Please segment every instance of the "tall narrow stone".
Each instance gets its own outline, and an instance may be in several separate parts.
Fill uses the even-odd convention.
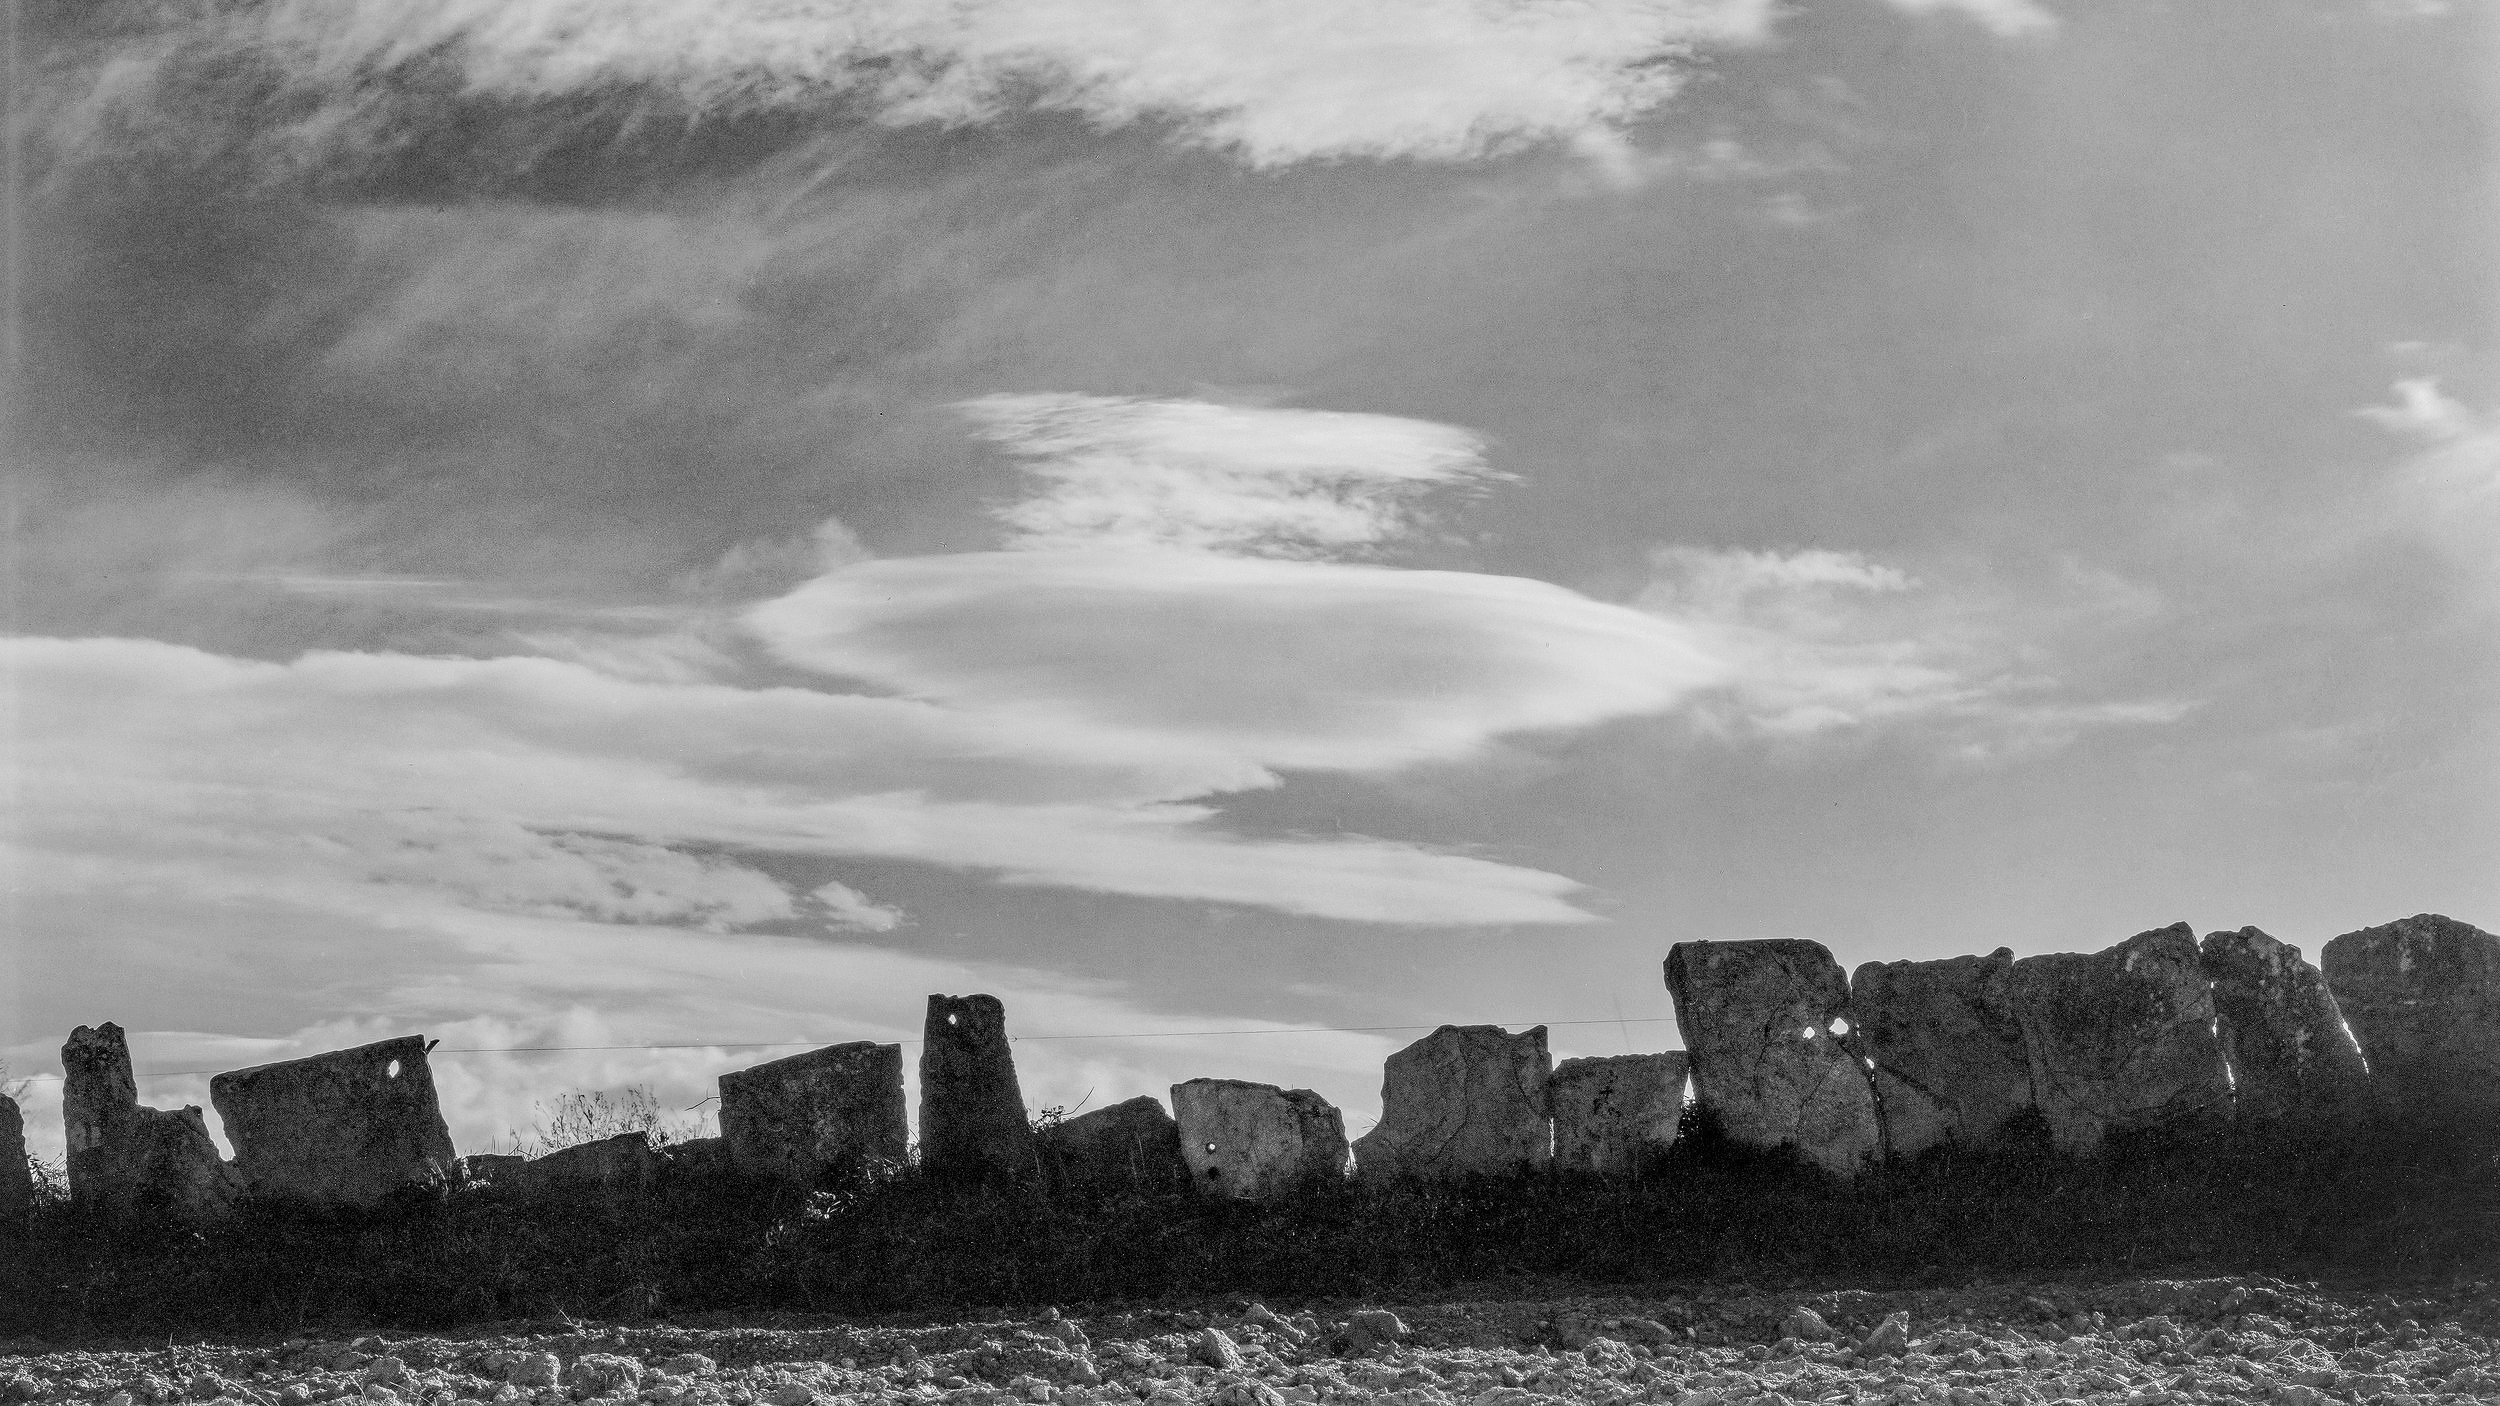
[[[242,1178],[220,1156],[197,1106],[171,1111],[141,1107],[123,1030],[109,1021],[98,1027],[77,1026],[63,1048],[63,1113],[72,1201],[83,1210],[110,1215],[155,1214],[196,1217],[218,1214],[229,1208],[242,1192]]]
[[[958,996],[933,995],[929,998],[920,1065],[920,1162],[924,1170],[945,1177],[1020,1178],[1036,1170],[1034,1135],[1022,1096],[1005,1027],[1003,1003],[991,995]]]
[[[1881,1151],[1881,1137],[1867,1068],[1846,1041],[1849,982],[1824,945],[1806,939],[1678,942],[1666,958],[1666,980],[1691,1064],[1697,1100],[1730,1141],[1764,1149],[1793,1145],[1804,1157],[1835,1173],[1852,1176]]]
[[[2233,1095],[2237,1116],[2256,1120],[2346,1124],[2368,1112],[2371,1084],[2367,1062],[2320,970],[2303,960],[2299,949],[2252,927],[2206,935],[2201,947],[2202,965],[2211,985],[2224,1050],[2233,1074]]]
[[[2010,988],[2015,960],[2010,949],[2002,948],[1987,956],[1962,956],[1944,960],[1862,964],[1852,978],[1851,1009],[1860,1048],[1874,1063],[1873,1078],[1890,1155],[1904,1159],[1948,1141],[1971,1145],[1992,1139],[2013,1116],[2033,1106],[2030,1057]]]
[[[2500,1114],[2500,937],[2444,915],[2424,914],[2334,937],[2322,949],[2324,975],[2368,1062],[2379,1095],[2411,1117],[2482,1117]]]
[[[1552,1066],[1543,1025],[1513,1036],[1497,1026],[1443,1026],[1387,1058],[1384,1070],[1381,1122],[1353,1144],[1357,1172],[1366,1176],[1409,1176],[1442,1179],[1474,1174],[1498,1175],[1549,1165],[1552,1153],[1547,1088]]]
[[[1677,1137],[1689,1067],[1686,1055],[1682,1051],[1568,1059],[1558,1064],[1547,1087],[1552,1116],[1555,1165],[1566,1170],[1612,1174],[1637,1174],[1666,1153]]]
[[[1226,1079],[1199,1079],[1172,1086],[1172,1101],[1183,1152],[1193,1183],[1206,1193],[1255,1200],[1273,1199],[1305,1186],[1337,1181],[1344,1176],[1349,1153],[1341,1113],[1315,1092]]]
[[[254,1195],[319,1204],[372,1206],[403,1187],[441,1188],[455,1179],[457,1158],[437,1098],[423,1036],[411,1036],[218,1074],[211,1082],[210,1095],[235,1152],[235,1166]]]
[[[2111,1130],[2146,1128],[2229,1114],[2231,1088],[2216,1028],[2215,1009],[2196,938],[2185,923],[2143,933],[2096,954],[2042,954],[2014,962],[2011,988],[2030,1058],[2034,1096],[2059,1145],[2073,1152],[2094,1150]]]
[[[1176,1121],[1152,1096],[1142,1096],[1080,1115],[1043,1130],[1039,1138],[1042,1161],[1054,1188],[1086,1195],[1103,1195],[1127,1191],[1149,1192],[1173,1190],[1189,1180]]]
[[[0,1094],[0,1244],[21,1237],[29,1225],[34,1199],[34,1184],[24,1136],[22,1113],[14,1099]]]
[[[862,1041],[813,1050],[719,1076],[719,1116],[723,1142],[733,1166],[746,1173],[811,1183],[826,1176],[848,1177],[882,1167],[900,1166],[907,1160],[908,1140],[901,1046]]]

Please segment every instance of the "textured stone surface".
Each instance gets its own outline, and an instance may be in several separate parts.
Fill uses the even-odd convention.
[[[2324,975],[2369,1064],[2379,1095],[2411,1115],[2479,1116],[2500,1112],[2500,937],[2444,915],[2424,914],[2334,937],[2322,949]]]
[[[80,1207],[107,1214],[213,1215],[228,1209],[242,1192],[242,1179],[220,1156],[197,1106],[170,1111],[140,1106],[124,1032],[110,1021],[98,1027],[77,1026],[63,1048],[63,1114],[71,1197]]]
[[[1166,1191],[1188,1181],[1189,1170],[1182,1156],[1178,1124],[1160,1102],[1147,1095],[1068,1119],[1040,1134],[1040,1154],[1053,1186],[1097,1195],[1129,1190]]]
[[[1249,1199],[1272,1199],[1308,1182],[1333,1180],[1345,1175],[1348,1153],[1341,1112],[1313,1091],[1224,1079],[1199,1079],[1172,1086],[1172,1105],[1191,1182],[1207,1192]]]
[[[920,1161],[923,1169],[941,1176],[1012,1179],[1030,1174],[1037,1168],[1035,1143],[1006,1034],[1003,1004],[992,995],[929,996],[920,1064]]]
[[[1496,1026],[1443,1026],[1390,1056],[1385,1063],[1380,1123],[1353,1144],[1356,1169],[1361,1175],[1445,1178],[1474,1174],[1501,1174],[1548,1165],[1552,1155],[1546,1085],[1553,1069],[1543,1025],[1513,1035]]]
[[[2197,942],[2189,926],[2182,923],[2140,934],[2097,954],[2042,954],[2016,961],[2010,985],[2030,1056],[2034,1097],[2060,1147],[2073,1151],[2094,1150],[2111,1130],[2149,1127],[2230,1112],[2230,1087],[2215,1024],[2215,1011]]]
[[[2321,972],[2302,958],[2298,947],[2282,942],[2254,927],[2208,934],[2201,946],[2202,965],[2211,984],[2224,1052],[2232,1070],[2235,1110],[2239,1117],[2273,1120],[2348,1122],[2368,1112],[2372,1082],[2362,1052]]]
[[[504,1185],[512,1185],[525,1176],[529,1159],[516,1154],[473,1154],[459,1159],[459,1178],[464,1181],[484,1181]]]
[[[2008,1120],[2033,1105],[2030,1058],[2010,990],[2015,959],[2009,948],[1983,956],[1966,956],[1936,961],[1863,964],[1852,977],[1851,1008],[1858,1047],[1875,1062],[1873,1077],[1890,1154],[1905,1159],[1945,1142],[1978,1143],[1992,1138]]]
[[[798,1054],[719,1076],[719,1117],[723,1143],[733,1164],[744,1172],[807,1182],[905,1163],[909,1147],[900,1045],[852,1042]]]
[[[1679,1051],[1570,1059],[1558,1064],[1548,1084],[1556,1165],[1567,1170],[1617,1174],[1637,1173],[1670,1149],[1677,1135],[1689,1065],[1686,1055]]]
[[[1862,1059],[1842,1037],[1850,1001],[1847,978],[1824,946],[1808,940],[1771,940],[1677,943],[1666,961],[1666,979],[1691,1064],[1697,1100],[1731,1141],[1764,1149],[1789,1145],[1817,1164],[1843,1175],[1855,1174],[1881,1148],[1873,1091]]]
[[[211,1081],[210,1095],[235,1153],[235,1166],[254,1195],[327,1204],[371,1205],[406,1185],[441,1187],[453,1178],[456,1155],[438,1105],[423,1037],[412,1036],[219,1074]]]
[[[26,1229],[32,1206],[34,1188],[24,1135],[22,1112],[13,1099],[0,1094],[0,1240],[15,1238]]]

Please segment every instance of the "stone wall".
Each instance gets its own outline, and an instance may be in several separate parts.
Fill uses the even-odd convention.
[[[940,1177],[1016,1180],[1038,1171],[1034,1135],[1023,1100],[1006,1031],[1004,1005],[993,995],[931,996],[928,1000],[920,1065],[920,1166]]]
[[[2332,938],[2323,949],[2324,975],[2383,1095],[2408,1116],[2423,1118],[2485,1118],[2500,1112],[2500,937],[2442,915],[2424,914]]]
[[[1554,1165],[1567,1171],[1640,1175],[1656,1165],[1671,1148],[1679,1132],[1690,1065],[1684,1051],[1568,1059],[1557,1066],[1547,1086],[1552,1118]]]
[[[6,1243],[19,1237],[27,1228],[34,1203],[34,1184],[24,1136],[22,1112],[14,1099],[0,1094],[0,1243]]]
[[[848,1177],[906,1163],[908,1144],[901,1046],[862,1041],[831,1046],[720,1075],[718,1082],[721,1137],[730,1162],[746,1173],[811,1183],[827,1176]]]
[[[220,1156],[197,1106],[169,1111],[140,1106],[124,1031],[109,1021],[97,1027],[78,1026],[63,1047],[63,1111],[71,1197],[79,1208],[104,1215],[214,1216],[230,1208],[244,1190],[240,1174]]]
[[[1473,1174],[1504,1174],[1547,1166],[1553,1153],[1546,1092],[1552,1066],[1542,1025],[1514,1036],[1495,1026],[1443,1026],[1389,1057],[1384,1068],[1383,1111],[1379,1123],[1352,1145],[1356,1168],[1363,1175],[1443,1179]]]
[[[1349,1153],[1341,1113],[1314,1091],[1224,1079],[1198,1079],[1175,1085],[1171,1092],[1182,1150],[1193,1183],[1204,1192],[1242,1199],[1273,1199],[1316,1181],[1332,1181],[1346,1175]]]
[[[235,1165],[249,1191],[263,1197],[345,1205],[374,1205],[405,1186],[441,1189],[454,1177],[456,1156],[438,1104],[423,1036],[407,1037],[219,1074],[211,1081],[211,1099],[235,1153]]]
[[[1727,1138],[1741,1145],[1767,1149],[1788,1147],[1837,1174],[1853,1174],[1882,1151],[1882,1138],[1869,1071],[1849,1037],[1849,981],[1823,944],[1802,939],[1680,942],[1671,948],[1664,973],[1691,1064],[1697,1101]]]

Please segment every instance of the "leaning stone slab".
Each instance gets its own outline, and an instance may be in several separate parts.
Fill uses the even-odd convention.
[[[2033,1106],[2029,1053],[2010,989],[2015,960],[2010,949],[2001,948],[1987,956],[1964,956],[1941,960],[1862,964],[1852,976],[1851,1007],[1859,1048],[1875,1062],[1872,1074],[1890,1155],[1906,1159],[1943,1143],[1979,1144],[1994,1138],[2010,1118]]]
[[[1172,1086],[1172,1101],[1183,1153],[1193,1183],[1205,1193],[1257,1200],[1272,1199],[1311,1184],[1343,1178],[1349,1153],[1340,1112],[1313,1091],[1224,1079],[1199,1079]]]
[[[2014,962],[2011,988],[2030,1058],[2034,1096],[2059,1146],[2073,1152],[2093,1151],[2112,1130],[2141,1129],[2229,1114],[2231,1093],[2210,990],[2193,930],[2184,923],[2143,933],[2096,954],[2042,954]]]
[[[1552,1117],[1555,1165],[1566,1170],[1612,1174],[1637,1174],[1664,1155],[1677,1137],[1689,1068],[1687,1056],[1681,1051],[1569,1059],[1557,1065],[1547,1087]]]
[[[22,1111],[13,1099],[0,1094],[0,1244],[19,1238],[28,1228],[34,1200],[34,1185],[24,1137]]]
[[[1692,1067],[1697,1101],[1732,1142],[1764,1149],[1791,1146],[1814,1163],[1841,1175],[1853,1175],[1882,1150],[1874,1098],[1863,1060],[1843,1039],[1850,995],[1846,976],[1823,945],[1806,939],[1678,942],[1666,958],[1666,980]]]
[[[2369,1067],[2322,973],[2301,958],[2300,950],[2253,927],[2207,934],[2201,946],[2202,967],[2210,981],[2225,1055],[2232,1073],[2236,1116],[2255,1120],[2346,1124],[2368,1112],[2371,1090]]]
[[[109,1215],[213,1216],[228,1210],[244,1189],[240,1174],[220,1156],[197,1106],[170,1111],[140,1106],[124,1031],[109,1021],[98,1027],[77,1026],[61,1051],[65,1075],[63,1111],[72,1202],[82,1209]]]
[[[811,1183],[827,1175],[844,1176],[905,1163],[908,1145],[901,1046],[862,1041],[830,1046],[719,1076],[719,1116],[723,1142],[733,1166],[745,1173]]]
[[[2444,915],[2424,914],[2334,937],[2322,949],[2324,975],[2366,1058],[2380,1096],[2411,1117],[2486,1117],[2500,1112],[2500,937]]]
[[[1151,1096],[1140,1097],[1074,1117],[1045,1130],[1039,1138],[1041,1159],[1054,1186],[1083,1194],[1103,1195],[1126,1191],[1167,1191],[1188,1182],[1190,1172],[1182,1156],[1179,1130],[1175,1119]]]
[[[1037,1167],[1034,1137],[1020,1088],[1005,1025],[1003,1004],[992,995],[929,996],[920,1064],[920,1162],[924,1170],[942,1177],[1018,1178],[1031,1174]]]
[[[456,1178],[456,1156],[436,1097],[423,1036],[412,1036],[219,1074],[211,1081],[210,1094],[235,1152],[236,1167],[254,1195],[321,1204],[371,1206],[404,1186],[441,1187]]]
[[[543,1186],[559,1186],[625,1188],[647,1185],[655,1174],[658,1159],[648,1132],[637,1130],[559,1149],[527,1162],[522,1170],[523,1178]]]
[[[1390,1056],[1385,1063],[1382,1120],[1352,1145],[1358,1173],[1367,1177],[1402,1176],[1443,1179],[1474,1174],[1506,1174],[1551,1163],[1551,1127],[1546,1095],[1552,1067],[1543,1025],[1513,1036],[1497,1026],[1444,1026]]]

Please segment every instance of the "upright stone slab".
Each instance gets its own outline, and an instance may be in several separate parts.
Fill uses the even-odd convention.
[[[2029,1053],[2035,1099],[2060,1147],[2077,1152],[2095,1150],[2111,1130],[2145,1128],[2229,1114],[2230,1084],[2215,1026],[2215,1009],[2196,940],[2186,923],[2144,933],[2096,954],[2042,954],[2014,962],[2011,989]]]
[[[13,1099],[0,1094],[0,1243],[20,1238],[29,1226],[34,1198],[34,1185],[24,1137],[22,1111]]]
[[[929,996],[920,1066],[920,1163],[924,1170],[942,1177],[1020,1178],[1037,1169],[1034,1136],[1022,1097],[1005,1028],[1003,1003],[991,995]]]
[[[2424,914],[2334,937],[2323,948],[2324,975],[2368,1062],[2379,1096],[2410,1117],[2481,1117],[2500,1114],[2500,937],[2444,915]]]
[[[1852,977],[1851,1008],[1859,1047],[1875,1064],[1872,1076],[1890,1155],[1907,1159],[1942,1143],[1980,1144],[1993,1138],[2013,1116],[2033,1106],[2030,1057],[2010,988],[2015,960],[2010,949],[2002,948],[1986,956],[1964,956],[1941,960],[1862,964]]]
[[[2369,1067],[2321,972],[2301,958],[2300,948],[2280,941],[2254,927],[2208,934],[2201,945],[2202,966],[2211,986],[2225,1056],[2232,1070],[2235,1111],[2240,1118],[2332,1124],[2350,1123],[2368,1112],[2371,1090]]]
[[[1053,1186],[1080,1195],[1104,1195],[1127,1191],[1169,1191],[1189,1181],[1189,1169],[1183,1159],[1178,1125],[1160,1102],[1146,1095],[1081,1115],[1044,1130],[1039,1138],[1041,1159]]]
[[[1689,1067],[1686,1055],[1681,1051],[1568,1059],[1557,1065],[1547,1087],[1552,1118],[1554,1164],[1566,1170],[1618,1175],[1639,1173],[1665,1154],[1677,1137]]]
[[[423,1036],[411,1036],[218,1074],[211,1082],[209,1094],[235,1150],[235,1166],[254,1195],[316,1204],[372,1206],[403,1187],[441,1188],[457,1178],[456,1155],[438,1104]]]
[[[1345,1175],[1348,1153],[1341,1112],[1313,1091],[1224,1079],[1199,1079],[1172,1086],[1172,1099],[1183,1155],[1192,1181],[1202,1192],[1254,1200],[1274,1199],[1305,1185],[1337,1181]]]
[[[1552,1067],[1543,1025],[1513,1036],[1498,1026],[1444,1026],[1390,1056],[1384,1066],[1382,1120],[1352,1145],[1358,1174],[1443,1179],[1475,1174],[1501,1175],[1550,1164],[1552,1137],[1546,1090]]]
[[[908,1140],[901,1046],[862,1041],[826,1047],[719,1076],[719,1118],[723,1142],[732,1165],[744,1173],[812,1183],[826,1176],[849,1177],[880,1167],[900,1167],[908,1158]]]
[[[221,1158],[197,1106],[170,1111],[140,1106],[124,1031],[109,1021],[98,1027],[77,1026],[63,1048],[63,1111],[72,1202],[81,1209],[108,1215],[212,1216],[228,1210],[243,1190],[237,1171]]]
[[[1697,1100],[1727,1137],[1742,1145],[1763,1148],[1792,1146],[1810,1160],[1835,1173],[1854,1176],[1882,1147],[1868,1069],[1843,1037],[1849,1004],[1848,979],[1823,945],[1807,939],[1678,942],[1666,958],[1666,979],[1691,1064]]]

